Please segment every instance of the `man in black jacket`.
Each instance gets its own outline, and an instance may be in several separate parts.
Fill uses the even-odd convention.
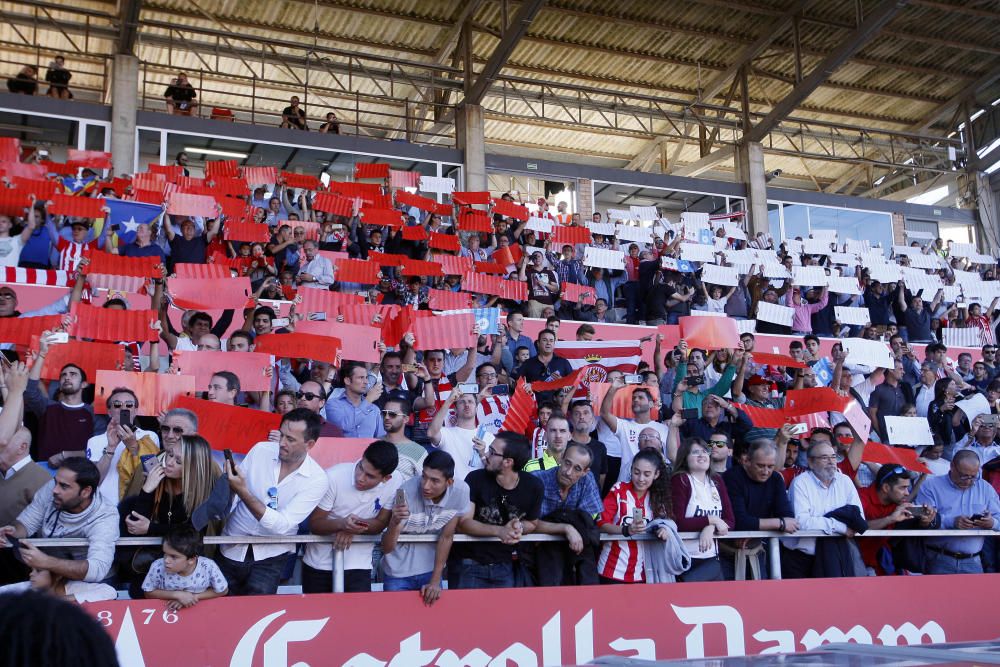
[[[796,519],[781,476],[775,471],[777,450],[773,440],[759,439],[750,442],[743,457],[730,469],[722,475],[733,507],[737,531],[778,530],[793,534],[797,529]],[[756,559],[758,569],[751,560],[751,572],[757,569],[758,578],[766,578],[766,555],[761,545],[752,541],[738,549],[727,541],[720,541],[720,558],[724,576],[729,580],[745,578],[745,564],[748,558]]]

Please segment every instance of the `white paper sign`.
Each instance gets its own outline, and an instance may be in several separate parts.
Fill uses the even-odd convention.
[[[608,209],[607,212],[608,221],[627,220],[633,220],[631,212],[632,211],[620,209]]]
[[[702,268],[702,282],[714,285],[719,285],[733,287],[737,286],[739,282],[739,275],[735,268],[719,266],[712,264],[704,264]]]
[[[985,344],[983,333],[981,329],[977,327],[967,327],[959,328],[947,327],[942,329],[942,341],[948,348],[955,347],[977,348]]]
[[[793,268],[793,284],[801,286],[824,286],[828,284],[828,277],[822,267],[814,266],[797,266]]]
[[[854,295],[861,294],[862,291],[856,278],[850,277],[832,276],[828,278],[830,292],[841,294],[849,294]]]
[[[884,420],[889,443],[893,445],[918,446],[934,444],[933,437],[927,419],[920,417],[898,417],[886,416]]]
[[[732,224],[726,224],[724,226],[726,237],[739,240],[746,240],[747,238],[745,232],[741,228],[736,225]]]
[[[639,227],[628,225],[618,225],[612,235],[616,233],[620,241],[634,242],[638,243],[649,244],[653,244],[652,231],[651,227]]]
[[[803,250],[803,242],[796,239],[787,239],[783,241],[783,243],[789,253],[802,254]]]
[[[792,323],[794,312],[792,308],[770,303],[765,301],[759,301],[756,319],[762,321],[790,327]]]
[[[641,221],[651,221],[659,219],[660,216],[656,207],[644,206],[630,206],[631,219]]]
[[[957,269],[953,271],[956,283],[963,285],[981,282],[982,278],[978,272],[973,272],[958,270]]]
[[[714,262],[716,258],[715,255],[716,251],[713,246],[691,243],[682,243],[680,246],[681,254],[681,258],[689,261],[706,262]]]
[[[454,190],[456,181],[452,178],[442,177],[420,176],[419,187],[420,191],[447,194],[451,194]]]
[[[616,226],[612,223],[599,223],[591,222],[587,224],[587,226],[593,234],[608,236],[614,236],[616,231]]]
[[[836,230],[820,229],[811,230],[810,237],[813,239],[822,239],[831,242],[835,242],[838,236]]]
[[[691,315],[694,316],[719,317],[727,317],[725,313],[721,313],[702,310],[692,309],[691,311]]]
[[[922,269],[937,269],[941,267],[941,258],[937,255],[932,255],[920,253],[913,253],[907,255],[911,267]]]
[[[764,277],[771,279],[789,279],[793,276],[782,264],[771,262],[767,262],[762,265]]]
[[[989,255],[981,254],[973,254],[968,256],[968,259],[975,264],[982,264],[991,265],[996,263],[996,259]]]
[[[545,233],[551,233],[553,228],[554,223],[551,219],[532,216],[528,220],[525,229]]]
[[[866,307],[835,306],[835,316],[842,324],[849,325],[865,326],[870,324],[870,318],[869,309]]]
[[[710,218],[708,213],[703,213],[686,211],[681,213],[680,218],[681,224],[691,227],[702,228],[708,228],[710,225]]]
[[[925,232],[910,230],[904,230],[905,236],[913,240],[936,240],[934,234],[930,232]]]
[[[828,255],[833,264],[850,266],[858,264],[858,256],[854,253],[831,253]]]
[[[925,301],[929,301],[933,299],[937,292],[942,286],[941,278],[935,274],[927,274],[919,269],[905,267],[901,267],[900,270],[907,289],[911,291],[912,295],[922,291],[921,295]]]
[[[823,239],[805,239],[803,242],[803,250],[804,254],[823,255],[828,255],[833,252],[830,241]]]
[[[625,266],[625,255],[623,251],[618,251],[587,246],[585,249],[585,255],[582,263],[586,266],[605,268],[611,270],[624,270]]]
[[[884,283],[898,282],[901,278],[900,267],[895,264],[882,264],[871,262],[864,264],[869,270],[869,275],[872,280]]]
[[[870,249],[870,241],[863,239],[861,240],[848,238],[850,239],[845,239],[845,253],[863,253]]]
[[[737,329],[740,334],[747,333],[756,333],[756,320],[736,320]]]
[[[949,244],[949,255],[962,258],[963,257],[969,257],[979,253],[975,245],[975,244],[953,242]]]
[[[991,414],[991,409],[988,400],[983,394],[977,392],[968,399],[955,403],[956,407],[962,410],[965,414],[970,424],[978,416],[982,414]]]
[[[843,349],[848,353],[847,362],[853,365],[863,365],[872,368],[885,368],[890,369],[894,368],[894,362],[889,347],[881,341],[874,341],[857,338],[848,338],[842,340]]]

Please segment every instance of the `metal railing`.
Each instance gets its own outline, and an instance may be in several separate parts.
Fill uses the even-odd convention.
[[[781,580],[780,544],[782,538],[835,538],[844,536],[827,534],[820,531],[799,531],[793,534],[774,531],[732,531],[716,540],[768,539],[768,563],[771,580]],[[206,536],[203,543],[213,545],[266,544],[307,544],[332,543],[333,536],[309,535],[287,536]],[[862,535],[856,535],[854,539],[894,537],[999,537],[999,533],[989,530],[972,530],[943,529],[939,530],[868,530]],[[28,538],[33,546],[45,548],[60,547],[87,547],[90,541],[83,538]],[[339,593],[344,592],[344,550],[334,550],[333,566],[334,592]],[[148,537],[123,537],[116,540],[116,546],[154,546],[162,543],[162,538]],[[439,537],[434,534],[400,534],[397,543],[436,543]],[[655,535],[643,534],[629,537],[601,534],[601,541],[656,541]],[[566,540],[559,536],[540,534],[528,534],[521,538],[520,542],[561,542]],[[499,542],[496,538],[455,534],[453,542]],[[377,543],[381,541],[381,535],[356,535],[353,543]],[[681,539],[697,540],[701,534],[697,532],[678,533]]]

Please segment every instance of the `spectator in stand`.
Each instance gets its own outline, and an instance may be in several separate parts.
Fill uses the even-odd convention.
[[[38,71],[36,67],[32,65],[25,65],[16,76],[7,80],[7,88],[10,93],[30,95],[34,95],[37,91],[38,84],[37,79]]]
[[[532,474],[522,471],[530,455],[530,445],[523,435],[501,430],[486,450],[485,468],[472,471],[466,479],[470,489],[470,508],[460,521],[459,530],[468,535],[499,538],[500,542],[475,542],[462,545],[459,581],[460,588],[509,588],[515,586],[514,551],[522,536],[534,531],[540,516],[544,490],[542,482]]]
[[[164,537],[162,547],[163,557],[153,562],[141,586],[146,598],[167,600],[167,609],[174,611],[195,606],[200,601],[225,596],[228,592],[227,580],[215,562],[203,556],[203,537],[191,527],[182,526],[174,529]]]
[[[34,205],[34,195],[30,195],[30,204],[27,208],[26,219],[20,232],[15,235],[11,233],[14,223],[9,215],[0,215],[0,267],[14,267],[18,266],[23,248],[29,241],[36,228],[36,215]]]
[[[963,325],[966,327],[979,329],[981,333],[983,340],[988,343],[994,343],[994,327],[998,313],[997,306],[1000,301],[1000,297],[995,297],[985,312],[982,312],[982,306],[978,303],[971,303],[968,308],[968,314]]]
[[[190,176],[190,172],[188,169],[189,158],[188,154],[184,151],[180,151],[175,157],[175,165],[181,168],[183,176]]]
[[[465,479],[472,470],[482,468],[486,461],[486,447],[482,440],[476,437],[476,419],[477,399],[476,395],[463,393],[457,386],[450,393],[435,413],[426,432],[430,443],[451,455],[455,463],[456,476]],[[448,426],[443,425],[454,407],[454,425]]]
[[[304,409],[296,409],[282,417],[280,442],[262,442],[255,445],[238,466],[226,465],[229,485],[237,500],[232,511],[228,516],[222,534],[226,536],[263,535],[295,535],[299,526],[313,511],[329,489],[329,482],[323,470],[308,454],[319,436],[321,422],[316,414]],[[260,595],[275,594],[289,554],[295,551],[293,544],[277,544],[233,545],[221,547],[217,559],[233,595]]]
[[[55,478],[45,485],[12,524],[0,528],[0,546],[11,546],[8,538],[13,536],[21,539],[19,550],[22,561],[27,567],[47,571],[73,581],[101,582],[107,577],[111,569],[118,532],[116,507],[105,501],[98,491],[100,476],[93,463],[82,457],[74,457],[64,460],[56,471]],[[28,537],[49,538],[85,538],[88,543],[88,547],[43,551],[23,539]]]
[[[295,129],[304,131],[308,130],[305,110],[300,107],[300,99],[296,96],[290,97],[290,105],[282,110],[282,121],[279,126],[282,128]]]
[[[765,439],[751,441],[741,458],[729,469],[722,476],[733,510],[736,531],[776,530],[790,534],[797,531],[797,523],[781,477],[776,471],[778,449],[773,441]],[[754,579],[767,578],[766,553],[760,540],[750,540],[745,542],[719,541],[720,561],[724,577],[729,580],[742,580],[747,578],[747,564]]]
[[[536,350],[534,342],[529,338],[523,334],[524,314],[512,308],[507,314],[506,318],[507,338],[507,346],[512,355],[516,355],[518,348],[523,347],[529,349],[529,357],[536,355]]]
[[[293,397],[295,401],[294,407],[307,409],[318,415],[322,422],[320,430],[320,437],[342,437],[343,432],[340,427],[327,421],[325,415],[325,407],[328,396],[326,391],[322,384],[313,380],[307,380],[299,385],[298,390],[294,392]]]
[[[78,452],[64,452],[64,455],[83,456],[94,462],[100,472],[102,480],[99,489],[109,503],[117,505],[124,496],[125,490],[134,472],[141,467],[143,458],[155,455],[161,451],[158,434],[140,428],[136,420],[139,410],[139,399],[131,389],[120,387],[112,390],[106,401],[107,415],[109,420],[105,432],[90,437],[84,449]]]
[[[655,452],[645,450],[638,453],[630,462],[629,481],[617,482],[604,500],[604,509],[597,521],[601,532],[627,538],[647,532],[651,527],[650,523],[659,520],[668,521],[673,527],[669,473],[662,456]],[[649,542],[640,541],[636,542],[627,539],[604,542],[598,562],[599,577],[602,584],[646,582],[648,576],[647,563],[650,559],[649,549],[653,548]],[[670,545],[670,531],[665,525],[654,528],[657,538]],[[685,548],[678,542],[674,547],[683,554]]]
[[[47,72],[44,79],[49,83],[49,87],[46,93],[49,97],[60,99],[72,99],[73,95],[68,86],[69,82],[72,77],[71,72],[65,68],[64,56],[58,55],[49,63]]]
[[[208,246],[217,235],[219,226],[217,220],[210,221],[204,234],[197,234],[194,221],[189,218],[184,218],[180,224],[180,236],[175,233],[172,225],[166,221],[163,227],[171,249],[169,267],[171,271],[178,263],[189,263],[202,264],[206,263]]]
[[[39,339],[39,350],[29,373],[27,389],[24,396],[25,411],[34,414],[39,421],[38,459],[47,462],[53,471],[67,458],[66,452],[83,452],[94,429],[93,405],[83,401],[83,391],[88,386],[85,372],[77,365],[67,364],[61,369],[57,394],[58,400],[53,400],[41,390],[39,380],[44,361],[55,338],[53,332],[45,331]]]
[[[527,253],[521,258],[518,280],[527,283],[529,300],[527,305],[529,317],[539,317],[547,306],[554,306],[559,295],[560,287],[556,274],[551,268],[545,268],[545,257],[541,250],[530,253],[531,266],[528,266],[529,255]]]
[[[394,398],[385,402],[381,410],[383,427],[385,432],[384,440],[394,445],[399,456],[399,460],[395,475],[401,484],[414,477],[418,476],[424,461],[428,454],[424,447],[409,439],[405,434],[405,428],[412,412],[409,402]]]
[[[398,455],[395,446],[385,441],[379,440],[369,445],[358,462],[337,464],[327,470],[328,490],[309,518],[309,527],[312,533],[320,535],[334,535],[332,548],[325,544],[308,544],[304,550],[302,579],[304,593],[331,593],[333,585],[333,549],[344,551],[344,586],[346,592],[371,592],[373,543],[352,544],[355,535],[379,535],[389,523],[395,493],[401,483],[392,476],[398,464]]]
[[[220,371],[213,374],[209,383],[205,398],[210,401],[232,406],[236,404],[236,397],[240,393],[241,389],[239,377],[229,371]]]
[[[825,286],[821,289],[820,300],[816,303],[810,303],[805,300],[800,289],[795,288],[787,296],[787,305],[794,310],[792,328],[793,334],[804,335],[812,333],[811,317],[826,307],[828,299],[827,287]]]
[[[163,248],[159,245],[153,242],[152,232],[149,224],[139,224],[136,229],[135,238],[132,242],[118,247],[118,254],[128,257],[157,257],[161,264],[166,264],[166,254]]]
[[[981,477],[981,467],[978,456],[973,451],[963,450],[954,454],[948,475],[935,476],[925,480],[917,494],[917,504],[934,507],[940,516],[942,529],[974,530],[1000,530],[1000,500],[995,489]],[[934,537],[925,539],[925,561],[924,574],[966,574],[983,572],[982,553],[985,539],[980,536],[962,537]]]
[[[632,390],[631,407],[634,419],[626,419],[615,416],[613,412],[614,397],[625,385],[623,377],[615,376],[602,402],[600,409],[600,416],[617,439],[622,453],[618,482],[627,481],[632,468],[630,462],[639,450],[641,432],[648,428],[652,428],[657,432],[659,445],[669,441],[670,429],[663,424],[652,420],[650,413],[654,403],[651,392],[647,388],[638,387]],[[677,451],[672,449],[666,452],[667,460],[673,461]]]
[[[943,289],[939,289],[932,301],[929,308],[925,308],[922,296],[916,295],[911,297],[909,307],[906,302],[904,289],[898,289],[898,307],[904,313],[903,322],[907,336],[906,340],[911,343],[929,343],[935,340],[931,331],[930,324],[932,313],[936,311],[943,299]]]
[[[735,525],[733,511],[722,477],[711,472],[709,447],[701,438],[691,438],[684,441],[677,454],[674,471],[671,477],[671,489],[672,513],[680,531],[699,532],[698,540],[685,540],[685,547],[691,558],[691,568],[680,577],[680,581],[714,581],[723,579],[715,538],[725,536]]]
[[[194,88],[189,81],[185,73],[181,72],[174,78],[166,89],[164,95],[168,112],[175,115],[192,115],[198,103],[195,99],[197,94]]]
[[[421,474],[403,483],[397,491],[390,507],[392,514],[387,530],[382,534],[381,547],[383,555],[381,563],[384,572],[383,591],[419,591],[425,604],[431,606],[441,595],[443,572],[452,548],[454,534],[461,519],[468,513],[470,506],[470,488],[464,481],[454,479],[454,461],[447,452],[438,450],[430,453],[423,462]],[[398,541],[402,534],[437,534],[436,544]]]
[[[334,112],[327,112],[324,123],[319,127],[318,132],[321,133],[326,133],[340,135],[340,126],[338,121]]]
[[[329,259],[319,254],[318,242],[312,240],[307,240],[302,244],[306,261],[296,277],[296,282],[304,287],[329,289],[334,282],[334,276],[333,265]]]
[[[526,464],[524,470],[528,472],[535,472],[547,470],[559,467],[571,436],[569,420],[561,413],[554,413],[549,416],[545,426],[545,440],[546,446],[540,457],[531,459]]]
[[[378,438],[384,435],[380,413],[376,404],[382,392],[380,383],[368,391],[368,371],[364,364],[356,362],[347,362],[340,367],[339,376],[344,388],[344,394],[332,397],[326,403],[325,410],[327,421],[343,430],[344,437],[359,437]]]
[[[570,375],[573,371],[569,361],[554,353],[557,336],[555,332],[550,329],[545,329],[539,332],[536,342],[537,354],[521,365],[519,377],[523,377],[526,382],[546,382]],[[548,400],[552,397],[553,391],[537,392],[536,398],[540,401]]]
[[[911,501],[911,475],[903,466],[886,464],[880,468],[872,485],[860,491],[860,497],[865,516],[871,530],[889,530],[897,527],[917,529],[938,528],[939,521],[935,507],[926,505],[914,505]],[[889,547],[889,538],[878,538],[870,537],[860,541],[859,547],[862,557],[870,575],[896,574],[900,572],[886,571],[884,564],[892,563],[892,553]]]
[[[955,447],[957,451],[966,450],[973,451],[978,457],[982,466],[1000,456],[1000,445],[996,443],[997,431],[997,425],[993,415],[979,415],[973,419],[968,435]]]
[[[868,402],[868,408],[869,416],[882,442],[889,442],[884,418],[901,416],[903,406],[907,403],[901,382],[904,373],[902,361],[895,360],[893,369],[885,372],[883,382],[875,387]]]
[[[587,399],[572,401],[569,414],[572,431],[569,444],[580,444],[585,445],[590,449],[592,456],[590,471],[594,477],[599,489],[603,489],[609,472],[607,448],[594,434],[597,426],[592,404]],[[617,480],[617,469],[614,474]]]
[[[803,530],[820,530],[829,535],[842,535],[852,538],[856,531],[844,521],[829,515],[848,506],[854,508],[863,520],[863,511],[856,487],[838,467],[834,446],[828,441],[813,441],[808,450],[809,470],[795,478],[791,484],[790,495],[798,527]],[[794,538],[785,540],[782,546],[782,577],[788,579],[817,577],[816,559],[817,538]],[[850,563],[840,563],[846,568]]]

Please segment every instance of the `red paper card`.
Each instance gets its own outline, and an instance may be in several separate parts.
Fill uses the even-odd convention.
[[[517,383],[500,430],[521,433],[525,433],[537,413],[537,404],[534,395],[527,392],[523,377]]]
[[[217,180],[221,178],[237,178],[239,175],[239,168],[236,160],[227,160],[223,161],[209,161],[205,163],[205,169],[206,177],[212,180]]]
[[[429,247],[434,249],[459,253],[461,246],[458,237],[453,234],[447,234],[433,231],[430,235]]]
[[[752,357],[754,363],[775,366],[779,366],[789,368],[806,368],[806,363],[796,361],[791,357],[786,355],[766,353],[762,353],[754,351]]]
[[[82,267],[84,273],[89,275],[98,274],[152,278],[160,278],[163,274],[162,268],[157,268],[160,263],[159,257],[132,257],[115,255],[98,250],[89,250],[86,255],[90,262],[86,267]]]
[[[155,190],[133,189],[132,200],[144,203],[160,206],[165,200],[164,195],[160,192]]]
[[[40,160],[37,166],[41,169],[37,169],[32,165],[21,165],[25,167],[32,167],[32,177],[41,177],[47,174],[55,174],[65,176],[75,176],[78,170],[77,167],[63,163],[58,163],[47,160]],[[27,176],[30,174],[18,172],[18,175],[23,175]]]
[[[15,137],[0,137],[0,163],[8,162],[17,163],[21,160],[21,148],[20,139]]]
[[[320,224],[316,222],[287,220],[283,220],[278,222],[278,228],[286,224],[290,226],[294,232],[297,228],[301,228],[305,230],[305,240],[316,240],[318,241],[321,230]]]
[[[390,186],[394,188],[418,188],[420,181],[420,174],[416,172],[394,170],[390,169],[389,174],[390,182]]]
[[[444,275],[456,275],[461,276],[472,271],[472,260],[468,257],[461,257],[453,255],[442,255],[438,254],[433,256],[433,260],[441,264]]]
[[[255,352],[205,351],[177,351],[173,352],[172,367],[185,375],[190,375],[196,378],[195,385],[198,391],[205,390],[214,374],[220,371],[229,371],[235,373],[240,380],[241,389],[245,391],[270,391],[272,378],[267,375],[267,370],[272,367],[271,355]]]
[[[255,351],[269,353],[281,358],[300,358],[318,361],[325,361],[339,366],[341,357],[341,342],[338,338],[302,333],[291,333],[289,334],[267,334],[257,337],[255,341]]]
[[[249,195],[250,191],[246,181],[238,178],[226,177],[218,177],[211,180],[216,195],[223,195],[222,199],[236,197],[241,197]],[[246,202],[240,201],[239,203],[246,207]]]
[[[501,297],[509,300],[524,301],[528,301],[527,285],[526,283],[514,280],[505,280],[501,279]]]
[[[409,225],[402,228],[402,238],[408,241],[421,242],[427,240],[428,236],[426,229],[419,225]]]
[[[459,310],[469,308],[471,303],[471,295],[467,293],[450,291],[450,290],[429,289],[429,305],[432,310]]]
[[[158,312],[151,310],[117,310],[100,308],[81,303],[72,305],[71,313],[75,318],[69,329],[71,335],[78,338],[104,342],[150,342],[158,339],[159,333],[150,325],[158,319]]]
[[[480,273],[468,272],[462,277],[461,286],[462,292],[469,292],[475,294],[486,294],[496,296],[501,296],[503,291],[500,278],[495,276],[485,275]]]
[[[200,280],[227,279],[231,277],[230,267],[226,264],[216,263],[197,264],[189,263],[179,263],[174,265],[174,277],[182,279],[196,279]]]
[[[384,253],[370,250],[368,254],[368,260],[377,264],[382,267],[401,267],[408,257],[402,254]]]
[[[246,304],[248,297],[253,294],[248,277],[226,278],[208,281],[197,278],[173,278],[167,281],[167,290],[175,306],[185,309],[208,310],[242,309]]]
[[[309,288],[300,290],[301,301],[296,310],[301,314],[308,315],[315,313],[326,313],[328,321],[336,318],[342,306],[353,304],[359,304],[363,303],[363,297],[356,294],[337,292],[326,290]]]
[[[416,318],[411,324],[415,339],[414,348],[420,350],[445,349],[474,347],[478,337],[472,333],[475,325],[475,316],[471,313],[450,314]]]
[[[299,174],[283,171],[280,174],[281,179],[287,187],[314,191],[321,188],[322,184],[319,178],[314,176],[303,174]]]
[[[162,193],[167,183],[165,175],[161,173],[140,173],[134,175],[132,179],[132,185],[134,189],[139,189],[159,192]]]
[[[931,474],[930,469],[923,463],[917,460],[918,456],[916,450],[905,446],[894,446],[868,441],[864,449],[862,459],[865,462],[887,465],[899,465],[909,470],[925,474]]]
[[[506,267],[518,264],[523,256],[523,252],[520,245],[513,245],[497,249],[492,256],[493,261]]]
[[[496,262],[482,261],[478,261],[474,263],[474,270],[481,273],[485,273],[503,276],[507,274],[507,269],[505,265]]]
[[[458,228],[462,231],[470,231],[484,233],[491,233],[493,230],[493,224],[491,216],[484,211],[476,210],[464,210],[460,215],[458,221]]]
[[[0,343],[6,343],[26,347],[30,346],[33,338],[40,336],[42,332],[55,330],[60,328],[62,324],[62,316],[58,315],[30,317],[18,317],[0,318]]]
[[[313,321],[307,320],[296,323],[296,332],[301,333],[332,337],[341,340],[341,357],[343,361],[354,361],[379,363],[382,357],[376,345],[383,335],[380,327],[338,322],[329,317],[326,321]]]
[[[836,393],[831,387],[817,387],[804,389],[787,391],[785,405],[790,414],[807,414],[817,412],[834,411],[843,412],[851,400]]]
[[[24,216],[31,203],[28,193],[18,190],[0,187],[0,214],[16,217]]]
[[[149,173],[162,174],[167,181],[176,183],[183,175],[183,167],[179,165],[161,165],[150,163],[147,168]]]
[[[195,195],[175,192],[169,196],[168,213],[172,215],[189,216],[197,216],[211,218],[217,217],[218,211],[218,205],[213,197],[202,195]]]
[[[369,326],[379,326],[395,317],[397,313],[401,310],[400,306],[394,304],[390,305],[361,303],[351,303],[349,304],[341,304],[338,308],[338,314],[344,317],[344,322]]]
[[[566,301],[589,305],[594,305],[596,302],[596,293],[594,288],[573,283],[562,282],[561,285],[561,298]]]
[[[391,198],[382,194],[381,185],[372,183],[342,182],[332,181],[327,185],[330,191],[338,193],[343,196],[352,198],[357,197],[365,201],[375,203],[377,200],[381,202],[391,201]],[[386,206],[378,206],[381,208],[391,208],[391,203]]]
[[[497,213],[506,217],[513,218],[519,220],[526,221],[530,218],[530,213],[528,208],[503,199],[493,199],[493,205],[492,209],[494,213]]]
[[[125,364],[125,347],[114,343],[90,343],[80,340],[72,340],[68,342],[49,345],[49,350],[42,365],[42,380],[58,380],[63,368],[66,364],[77,364],[87,375],[87,380],[94,380],[99,370],[120,370]],[[38,350],[38,336],[32,336],[31,349]]]
[[[26,194],[34,194],[37,201],[47,201],[52,200],[55,195],[59,193],[60,188],[60,184],[54,181],[13,176],[11,180],[17,191]]]
[[[313,203],[315,210],[324,212],[343,217],[351,217],[354,213],[354,203],[352,199],[329,193],[318,193]]]
[[[737,348],[741,346],[740,337],[735,320],[724,317],[700,316],[687,316],[680,318],[681,336],[687,341],[689,348],[701,348],[709,350],[724,348]]]
[[[186,191],[193,189],[197,189],[204,188],[208,186],[206,179],[181,175],[179,175],[172,181],[177,184],[179,189]]]
[[[104,209],[105,205],[104,200],[83,196],[56,194],[53,198],[48,210],[55,215],[88,218],[99,218],[105,215]]]
[[[402,276],[430,276],[434,277],[443,275],[441,265],[435,262],[429,261],[405,259],[401,271]]]
[[[355,166],[354,178],[358,179],[387,179],[390,175],[390,167],[388,163],[357,163]]]
[[[436,204],[431,212],[441,216],[451,217],[453,213],[453,206],[449,204],[445,203]]]
[[[377,263],[368,260],[352,259],[338,261],[335,267],[335,274],[337,282],[346,282],[373,285],[379,283],[379,267]]]
[[[141,416],[156,416],[161,412],[169,409],[178,398],[184,396],[192,397],[196,391],[195,376],[166,373],[142,373],[122,371],[98,370],[96,374],[95,396],[93,405],[95,414],[107,414],[106,401],[117,387],[126,387],[135,392],[139,400],[139,406],[136,413]],[[198,423],[200,435],[202,425]]]
[[[75,166],[96,169],[112,169],[111,152],[91,150],[67,149],[67,164]]]
[[[277,181],[278,169],[272,166],[270,167],[242,167],[241,170],[243,179],[250,185],[274,185]]]
[[[403,226],[403,217],[401,212],[391,209],[382,209],[365,207],[360,210],[361,222],[368,225],[387,226],[395,228]]]
[[[365,450],[376,439],[372,438],[350,438],[320,437],[308,454],[323,468],[327,469],[340,463],[353,462],[360,460]]]
[[[592,242],[592,236],[590,230],[584,227],[556,225],[554,229],[554,236],[551,240],[552,244],[561,250],[560,245],[566,245],[589,244]]]
[[[438,204],[434,199],[410,193],[402,190],[398,190],[395,195],[396,204],[402,204],[409,207],[413,207],[425,211],[432,212]]]
[[[253,409],[228,405],[201,399],[181,396],[176,399],[171,407],[187,409],[195,413],[198,417],[199,426],[198,433],[207,440],[214,450],[229,449],[238,454],[246,454],[256,444],[267,440],[270,431],[280,428],[281,416],[274,413]]]
[[[489,205],[491,202],[491,197],[489,191],[477,191],[475,192],[467,191],[452,192],[451,199],[462,205]]]
[[[269,227],[263,223],[226,220],[223,226],[223,236],[225,240],[248,242],[266,243],[270,240],[271,234]]]

